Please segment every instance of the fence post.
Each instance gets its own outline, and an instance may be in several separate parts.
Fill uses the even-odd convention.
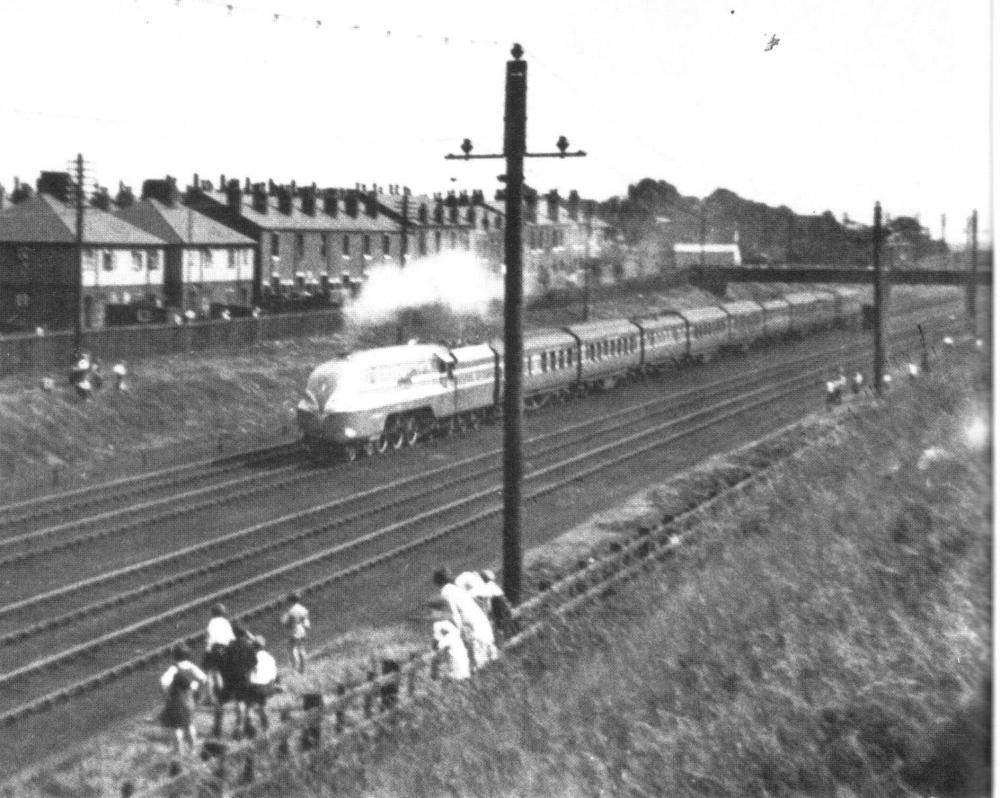
[[[384,659],[382,662],[382,676],[396,674],[396,681],[382,685],[380,689],[380,700],[382,712],[386,712],[392,709],[397,705],[400,685],[399,680],[400,665],[398,661],[393,659]]]
[[[323,709],[323,697],[321,693],[305,693],[303,697],[303,709],[307,714],[307,722],[302,733],[301,744],[302,750],[308,750],[317,746],[321,740]],[[340,721],[338,709],[338,724]]]
[[[420,655],[416,652],[411,652],[410,657],[410,668],[407,679],[407,695],[411,697],[415,694],[415,690],[416,675],[417,669],[415,664]]]

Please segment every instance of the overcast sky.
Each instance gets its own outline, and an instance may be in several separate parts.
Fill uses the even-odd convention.
[[[991,234],[990,68],[992,18],[990,0],[495,0],[491,2],[278,0],[1,0],[3,131],[0,137],[0,182],[9,189],[15,176],[33,182],[42,169],[60,169],[82,151],[97,181],[116,189],[120,179],[138,189],[143,178],[174,174],[184,186],[193,174],[334,185],[399,183],[421,192],[497,187],[503,161],[447,162],[442,158],[468,136],[481,154],[502,147],[504,65],[514,40],[522,44],[528,64],[528,144],[531,151],[552,151],[559,134],[589,153],[584,159],[526,162],[529,185],[603,199],[646,176],[671,182],[683,193],[703,196],[722,186],[748,198],[810,214],[827,210],[869,222],[875,199],[892,215],[917,214],[937,237],[946,213],[948,240],[961,244],[970,210],[979,208],[981,239]]]

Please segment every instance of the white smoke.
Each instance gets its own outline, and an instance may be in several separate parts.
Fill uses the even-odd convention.
[[[485,315],[491,302],[502,297],[503,291],[502,277],[468,252],[450,252],[408,261],[405,268],[395,264],[387,264],[370,269],[358,297],[345,303],[344,314],[348,322],[354,324],[387,322],[394,319],[400,310],[436,303],[448,306],[455,313]]]

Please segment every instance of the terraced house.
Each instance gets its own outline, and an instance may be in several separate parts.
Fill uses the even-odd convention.
[[[318,190],[315,186],[278,185],[273,182],[251,184],[248,178],[242,187],[238,181],[222,179],[225,190],[215,190],[209,181],[199,181],[196,174],[194,184],[185,191],[184,204],[254,240],[254,266],[255,304],[262,304],[271,295],[288,295],[322,291],[326,284],[346,276],[358,280],[376,263],[392,258],[400,249],[400,228],[378,212],[377,205],[362,192],[333,189]]]
[[[75,326],[79,257],[76,210],[68,203],[75,189],[68,173],[43,171],[37,183],[38,193],[0,212],[0,322],[6,330],[62,329]],[[109,315],[136,307],[163,305],[165,241],[98,207],[88,207],[84,213],[81,321],[83,328],[103,327]]]

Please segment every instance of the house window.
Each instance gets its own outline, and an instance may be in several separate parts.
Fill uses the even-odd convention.
[[[97,256],[95,251],[90,248],[84,249],[84,268],[88,270],[97,271]]]
[[[450,231],[449,242],[450,249],[454,250],[456,247],[456,234],[454,230]]]
[[[114,270],[113,252],[106,250],[102,252],[102,266],[104,270],[109,272]]]
[[[296,234],[296,256],[301,259],[304,255],[304,234]]]
[[[271,249],[272,255],[278,255],[279,253],[280,246],[278,233],[271,233]]]
[[[133,250],[131,253],[132,264],[135,271],[142,271],[143,267],[143,260],[141,251]]]
[[[147,259],[146,263],[148,271],[155,271],[159,269],[159,252],[156,250],[150,250],[147,254]]]
[[[350,256],[350,236],[344,235],[342,241],[342,252],[343,256]]]
[[[327,234],[320,234],[320,256],[324,258],[327,256]]]
[[[213,261],[212,250],[205,248],[200,251],[201,263],[202,267],[207,268],[211,268]]]
[[[391,245],[390,236],[386,234],[383,234],[382,239],[382,248],[383,254],[387,255],[391,254]]]
[[[363,237],[363,255],[367,256],[371,256],[371,240],[370,235],[366,234]]]
[[[237,265],[237,251],[230,249],[228,252],[228,260],[227,265],[229,269],[235,269]]]
[[[435,234],[435,250],[440,253],[441,250],[441,231],[436,229]]]

